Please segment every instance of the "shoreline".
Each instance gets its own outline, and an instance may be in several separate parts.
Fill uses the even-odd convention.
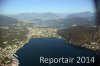
[[[21,44],[21,46],[19,48],[17,48],[11,51],[8,57],[11,58],[13,60],[12,66],[19,66],[20,63],[19,63],[19,60],[14,55],[16,55],[16,53],[19,49],[22,48],[25,44],[28,43],[30,39],[35,38],[29,35],[28,38],[24,43]],[[55,37],[55,38],[58,38],[61,39],[61,38],[58,37]],[[50,38],[52,38],[51,36]],[[36,37],[35,37],[36,38]],[[42,37],[43,38],[43,37]],[[47,37],[46,37],[47,38]]]
[[[19,61],[14,55],[13,58],[14,58],[16,62],[15,63],[16,65],[14,66],[19,66]]]
[[[100,49],[93,48],[89,48],[85,46],[82,46],[78,45],[78,42],[77,44],[72,42],[69,42],[65,40],[66,42],[70,43],[70,45],[82,48],[86,49],[90,51],[97,52],[95,53],[100,53],[99,49],[100,51]],[[88,46],[88,45],[87,44],[87,46]]]
[[[13,61],[11,65],[12,66],[19,66],[20,62],[19,64],[19,60],[13,55],[16,55],[16,52],[21,48],[27,43],[28,43],[31,37],[32,36],[28,36],[28,39],[23,43],[22,43],[20,47],[13,50],[11,52],[8,57],[12,59]]]
[[[15,49],[15,50],[10,56],[13,60],[13,62],[11,66],[19,66],[20,62],[19,64],[19,61],[16,56],[16,52],[21,48],[27,43],[29,42],[29,40],[33,38],[34,37],[29,36],[27,40],[28,41],[23,42],[25,43],[22,43],[20,47]],[[75,45],[71,43],[70,45],[76,46],[82,48],[86,48],[84,49],[90,50],[90,49],[83,47],[81,47],[77,45]],[[63,38],[62,37],[62,39],[63,39]],[[92,50],[91,49],[91,51],[92,51]]]
[[[19,61],[16,57],[15,58],[12,54],[11,57],[13,61],[12,66],[19,66]]]
[[[14,49],[10,51],[8,55],[8,58],[12,59],[13,61],[11,64],[11,66],[19,66],[19,61],[14,55],[17,50],[18,49]],[[9,65],[8,64],[8,66],[9,66]]]

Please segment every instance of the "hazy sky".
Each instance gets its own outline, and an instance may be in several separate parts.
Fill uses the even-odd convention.
[[[39,13],[43,12],[47,12],[62,13],[73,13],[82,12],[89,11],[93,12],[94,10],[94,5],[92,1],[93,0],[5,0],[5,2],[3,4],[3,12],[7,14],[15,14],[19,13],[32,12],[39,12]]]

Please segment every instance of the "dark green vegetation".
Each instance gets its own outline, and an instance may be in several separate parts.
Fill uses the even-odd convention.
[[[7,47],[7,46],[16,44],[17,46],[19,43],[19,42],[27,40],[27,36],[28,32],[25,28],[19,28],[21,29],[17,28],[11,28],[3,29],[5,28],[0,28],[0,47],[3,48]]]
[[[58,34],[63,37],[66,41],[78,46],[84,47],[90,49],[98,51],[100,51],[100,32],[98,30],[100,27],[94,27],[87,25],[83,26],[78,26],[72,27],[68,29],[62,29],[58,31]]]
[[[7,57],[4,58],[2,63],[5,64],[9,64],[13,62],[13,60]]]
[[[18,22],[18,20],[14,18],[9,17],[1,15],[0,16],[0,27],[4,26],[2,27],[7,26],[17,26],[15,24],[19,23]]]

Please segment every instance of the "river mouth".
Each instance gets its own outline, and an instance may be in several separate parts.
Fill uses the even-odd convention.
[[[79,66],[96,66],[97,62],[97,56],[95,52],[82,48],[76,48],[73,46],[72,46],[64,41],[63,39],[51,38],[32,38],[27,44],[16,52],[16,53],[18,56],[19,64],[20,62],[19,66],[68,66],[66,65],[71,66],[76,66],[74,65]],[[80,63],[77,62],[79,61]],[[60,62],[59,60],[60,58]]]

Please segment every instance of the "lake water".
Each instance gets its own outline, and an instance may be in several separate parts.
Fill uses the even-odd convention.
[[[51,38],[42,38],[34,39],[34,38],[30,40],[28,44],[27,42],[27,44],[15,53],[18,55],[18,59],[20,63],[20,65],[18,66],[96,66],[96,58],[97,60],[96,56],[97,56],[95,52],[82,48],[81,48],[74,46],[70,45],[70,44],[65,42],[63,39]],[[47,58],[62,58],[60,57],[66,58],[70,57],[74,58],[73,63],[55,63],[51,64],[45,63],[40,63],[40,58],[41,56]],[[94,57],[95,61],[95,63],[92,63],[92,61],[89,63],[77,63],[79,64],[75,63],[78,61],[78,57],[77,59],[78,55],[80,57],[89,57],[89,60],[93,60],[94,59],[90,59]],[[84,59],[82,59],[82,62],[84,62]],[[88,61],[86,58],[86,62]]]

